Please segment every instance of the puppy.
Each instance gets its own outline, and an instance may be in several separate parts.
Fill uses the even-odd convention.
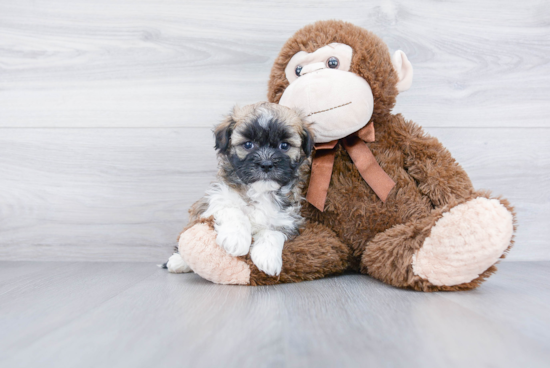
[[[314,145],[314,139],[308,124],[300,113],[280,105],[263,102],[241,108],[235,107],[232,113],[214,130],[215,140],[215,148],[218,152],[219,168],[217,179],[207,191],[205,196],[193,205],[190,211],[190,225],[201,219],[213,216],[217,235],[217,243],[231,255],[240,256],[250,253],[252,261],[262,271],[271,276],[280,275],[282,264],[282,250],[285,241],[297,235],[303,220],[300,214],[303,188],[305,175],[310,166],[309,158]],[[175,253],[164,266],[171,272],[177,273],[192,271],[179,254]]]

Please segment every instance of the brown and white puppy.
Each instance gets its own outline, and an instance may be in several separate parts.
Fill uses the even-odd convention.
[[[295,110],[276,104],[263,102],[239,108],[235,107],[232,113],[214,130],[215,140],[215,147],[218,152],[219,168],[217,179],[207,191],[205,196],[193,205],[190,211],[190,224],[212,216],[215,221],[215,229],[217,233],[217,243],[233,256],[241,256],[250,253],[252,261],[262,271],[269,275],[278,275],[281,271],[283,246],[285,241],[297,235],[303,220],[300,214],[304,179],[309,168],[308,159],[313,148],[314,140],[305,117]],[[165,265],[170,272],[188,272],[192,270],[176,252]]]

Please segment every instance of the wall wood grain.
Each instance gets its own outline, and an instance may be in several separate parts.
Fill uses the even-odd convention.
[[[0,2],[0,260],[42,259],[134,261],[162,260],[170,251],[180,228],[185,224],[188,206],[201,195],[216,171],[210,129],[235,102],[242,104],[265,100],[270,67],[284,41],[303,25],[322,19],[343,19],[370,29],[382,37],[391,50],[404,49],[416,70],[412,88],[399,96],[395,111],[418,123],[440,139],[467,170],[477,186],[508,197],[517,208],[520,223],[516,246],[509,260],[549,260],[550,169],[550,3],[544,0],[512,1],[336,1],[264,2],[234,1],[74,0]]]
[[[179,232],[186,222],[188,207],[201,196],[216,172],[216,160],[212,149],[213,141],[211,131],[205,128],[135,129],[3,129],[0,139],[0,220],[0,260],[40,259],[57,260],[61,258],[80,260],[125,260],[144,261],[163,258],[169,254]],[[440,138],[469,173],[477,188],[487,188],[510,199],[517,209],[520,222],[516,247],[509,258],[515,260],[550,259],[547,240],[550,236],[550,229],[542,224],[550,215],[550,151],[530,149],[544,146],[550,139],[550,129],[430,128],[429,133]]]
[[[343,19],[372,30],[387,42],[391,50],[403,49],[415,67],[415,80],[411,89],[400,97],[397,110],[429,127],[451,126],[456,127],[547,127],[550,113],[549,94],[550,4],[547,0],[505,1],[338,1],[312,0],[296,2],[203,1],[107,0],[57,0],[37,1],[0,2],[0,66],[2,71],[0,97],[0,127],[208,127],[236,102],[249,103],[266,99],[266,85],[272,63],[284,41],[303,25],[322,19]]]

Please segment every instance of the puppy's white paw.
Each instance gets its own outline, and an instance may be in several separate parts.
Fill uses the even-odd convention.
[[[183,273],[192,272],[192,270],[179,253],[174,253],[169,259],[166,265],[167,268],[169,272],[174,273]]]
[[[242,256],[248,254],[251,244],[252,239],[251,234],[251,229],[243,224],[234,222],[226,223],[216,226],[217,236],[216,240],[217,244],[224,248],[227,253],[233,256]]]
[[[280,274],[282,267],[282,251],[286,237],[282,232],[266,230],[256,234],[254,244],[251,250],[251,258],[253,262],[258,268],[258,269],[271,276],[275,276]]]

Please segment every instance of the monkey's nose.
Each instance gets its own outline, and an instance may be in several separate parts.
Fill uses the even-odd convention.
[[[314,72],[318,70],[324,69],[326,66],[324,62],[318,62],[316,63],[309,64],[305,66],[304,66],[300,72],[300,76],[302,76],[308,73]]]
[[[265,172],[267,173],[268,172],[273,168],[273,162],[270,160],[265,160],[260,163],[260,165],[261,169]]]

